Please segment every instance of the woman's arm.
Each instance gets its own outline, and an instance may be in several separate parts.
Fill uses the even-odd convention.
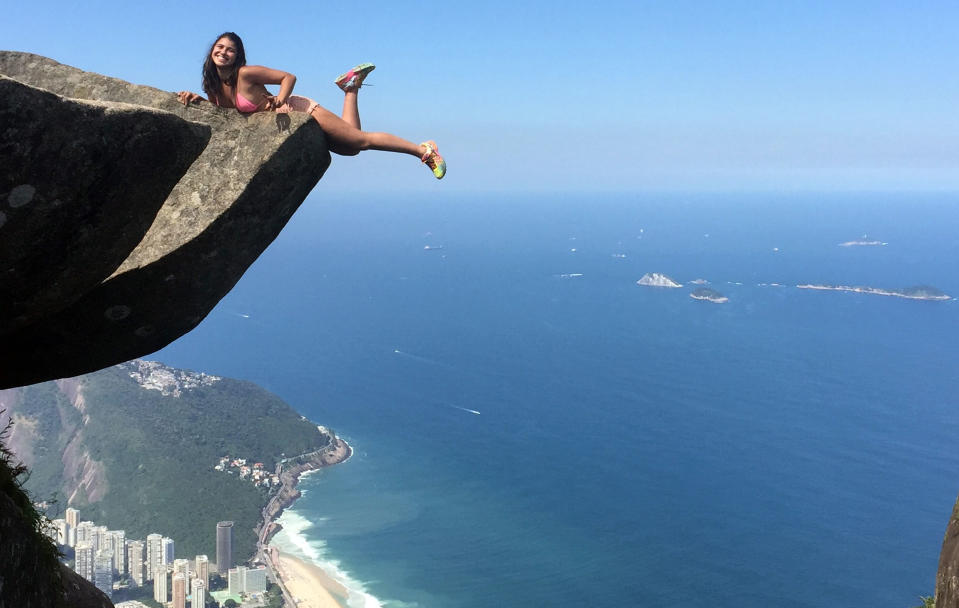
[[[244,81],[250,84],[258,84],[262,85],[271,84],[280,84],[280,90],[278,94],[271,99],[272,110],[286,103],[290,96],[296,81],[296,77],[290,73],[261,66],[244,66],[240,68],[239,77],[239,81]]]

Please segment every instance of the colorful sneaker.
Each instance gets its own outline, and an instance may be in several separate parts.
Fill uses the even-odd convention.
[[[431,140],[421,144],[427,150],[421,158],[422,162],[430,168],[437,179],[441,179],[445,176],[447,168],[445,161],[439,153],[435,142]]]
[[[345,73],[341,75],[334,81],[337,86],[345,92],[353,91],[361,87],[364,79],[369,73],[375,69],[375,65],[371,63],[364,63],[357,66]]]

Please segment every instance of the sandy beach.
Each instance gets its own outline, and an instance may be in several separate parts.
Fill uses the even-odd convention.
[[[286,553],[277,553],[277,570],[283,580],[284,585],[297,602],[297,608],[344,608],[348,592],[342,585],[327,575],[323,570],[311,563]]]

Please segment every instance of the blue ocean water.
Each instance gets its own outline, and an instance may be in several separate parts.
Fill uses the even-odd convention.
[[[252,380],[279,394],[301,412],[343,435],[356,450],[351,461],[303,479],[304,496],[284,517],[279,543],[334,570],[357,590],[353,605],[484,608],[491,606],[656,606],[664,603],[707,607],[856,605],[901,608],[932,592],[941,539],[959,487],[959,301],[928,302],[861,294],[798,290],[797,283],[833,283],[894,288],[926,283],[959,296],[959,196],[885,194],[452,196],[442,200],[397,198],[329,200],[319,190],[307,201],[284,232],[197,330],[153,357],[169,364]],[[704,278],[731,300],[721,305],[691,300],[689,280]],[[663,272],[685,285],[675,291],[642,287],[635,283],[646,272]],[[839,247],[865,234],[889,244],[875,247]]]

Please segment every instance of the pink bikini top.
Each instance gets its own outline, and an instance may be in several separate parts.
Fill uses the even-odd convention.
[[[235,105],[237,110],[242,113],[251,113],[256,112],[258,106],[252,102],[247,99],[237,92],[236,96]]]

